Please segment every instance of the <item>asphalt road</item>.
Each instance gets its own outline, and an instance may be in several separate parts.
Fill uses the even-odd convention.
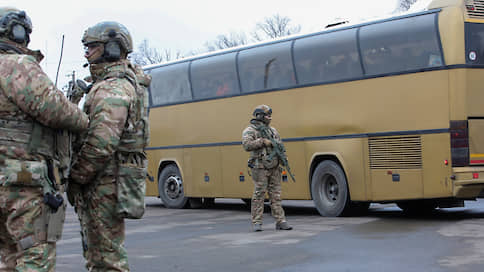
[[[484,198],[474,202],[466,202],[466,208],[443,209],[429,215],[417,217],[404,214],[394,205],[371,205],[369,214],[363,217],[329,218],[321,217],[310,201],[283,201],[288,221],[295,229],[291,231],[275,231],[274,222],[268,210],[264,215],[264,231],[257,233],[250,232],[249,211],[241,200],[227,200],[217,199],[214,207],[207,209],[166,209],[157,198],[147,198],[147,210],[142,220],[127,220],[127,234],[126,243],[131,271],[228,271],[232,272],[263,271],[277,272],[286,271],[474,271],[484,271]],[[58,243],[57,260],[57,271],[84,271],[78,222],[73,210],[69,207],[62,240]]]

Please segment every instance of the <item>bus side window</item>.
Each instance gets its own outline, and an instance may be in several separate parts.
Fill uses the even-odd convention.
[[[152,81],[150,87],[150,93],[153,105],[156,106],[173,103],[190,101],[192,98],[189,79],[188,76],[188,71],[189,63],[185,62],[152,69],[150,73],[152,76]]]
[[[235,66],[235,52],[215,56],[211,58],[196,60],[192,62],[191,69],[192,80],[194,96],[195,99],[205,99],[231,95],[240,93],[239,91]]]
[[[296,39],[294,47],[294,57],[296,70],[300,84],[308,84],[342,80],[361,77],[363,73],[361,69],[358,52],[356,38],[357,28],[338,31],[328,33],[324,33],[313,36]]]
[[[360,27],[360,45],[363,56],[362,57],[366,75],[375,75],[416,70],[430,67],[443,66],[443,62],[435,22],[435,18],[436,14],[429,14],[371,25]]]
[[[295,76],[290,52],[291,42],[281,42],[279,43],[271,44],[264,46],[252,48],[240,51],[238,64],[239,68],[241,84],[243,93],[247,93],[271,89],[286,88],[296,85]]]

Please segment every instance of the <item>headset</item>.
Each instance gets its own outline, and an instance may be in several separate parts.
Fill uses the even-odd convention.
[[[116,38],[115,40],[116,34],[115,30],[110,30],[108,34],[108,35],[111,39],[104,45],[104,51],[103,56],[105,60],[110,61],[116,61],[120,59],[121,57],[121,47],[119,42]]]
[[[11,40],[17,43],[24,44],[28,44],[30,41],[29,33],[24,25],[29,25],[30,21],[27,17],[25,11],[21,11],[19,12],[11,12],[7,14],[0,19],[0,33],[4,34]]]

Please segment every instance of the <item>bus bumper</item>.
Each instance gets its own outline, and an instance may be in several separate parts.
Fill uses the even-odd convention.
[[[450,179],[453,179],[453,191],[454,197],[459,198],[474,198],[479,197],[481,192],[484,188],[484,167],[460,167],[458,168],[453,168],[453,174]]]

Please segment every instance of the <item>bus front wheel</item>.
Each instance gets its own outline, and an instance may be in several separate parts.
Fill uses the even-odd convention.
[[[346,178],[344,172],[340,166],[334,161],[327,160],[320,163],[316,168],[312,176],[311,189],[311,196],[319,213],[323,216],[334,217],[344,215],[350,208],[350,198]]]
[[[164,168],[159,176],[158,182],[158,186],[160,198],[165,206],[165,207],[170,208],[179,209],[185,207],[187,203],[188,198],[184,196],[183,183],[179,169],[176,165],[171,164]]]

